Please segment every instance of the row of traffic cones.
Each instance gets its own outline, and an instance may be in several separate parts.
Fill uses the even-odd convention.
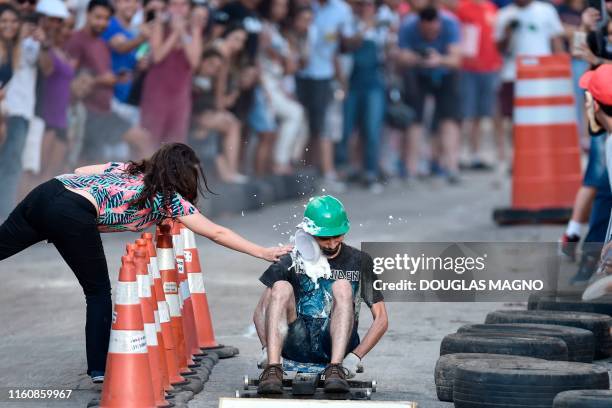
[[[200,392],[218,358],[229,358],[239,353],[237,349],[217,344],[214,335],[194,233],[178,222],[160,224],[154,242],[152,233],[143,233],[140,239],[126,246],[126,254],[122,257],[118,284],[116,288],[115,302],[104,384],[99,406],[127,408],[164,407],[175,406],[193,397],[193,393]]]

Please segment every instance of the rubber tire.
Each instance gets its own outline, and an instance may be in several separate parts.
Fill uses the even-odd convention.
[[[569,311],[593,313],[604,314],[612,317],[612,295],[607,295],[598,299],[590,301],[583,301],[580,294],[575,295],[558,295],[538,296],[531,300],[537,310],[548,310]]]
[[[436,364],[434,372],[434,376],[436,387],[436,392],[439,400],[453,402],[453,386],[457,367],[464,362],[483,359],[496,360],[515,360],[519,359],[529,361],[537,361],[540,359],[510,355],[479,353],[457,353],[440,356]]]
[[[591,331],[584,329],[554,325],[538,324],[510,323],[512,324],[487,324],[465,325],[458,329],[457,333],[500,333],[520,335],[526,334],[539,336],[554,337],[562,340],[566,343],[568,350],[568,361],[583,362],[589,363],[593,361],[595,342],[593,334]]]
[[[556,396],[553,402],[553,408],[608,408],[612,407],[612,390],[576,390],[574,391],[566,391],[561,393]]]
[[[568,355],[568,350],[565,342],[557,338],[541,336],[501,334],[475,333],[454,333],[444,337],[440,347],[440,355],[459,353],[484,353],[514,355],[539,358],[550,360],[554,360],[567,361]]]
[[[551,407],[556,395],[566,390],[579,388],[588,389],[608,389],[610,384],[608,374],[605,368],[583,363],[552,361],[528,361],[490,360],[482,359],[463,363],[457,368],[454,386],[454,402],[456,408],[493,407],[521,407],[530,408]]]
[[[605,315],[592,313],[536,310],[518,311],[495,311],[488,314],[485,321],[486,324],[509,323],[524,323],[547,324],[575,327],[589,330],[594,333],[595,345],[595,359],[601,358],[605,358],[612,355],[612,339],[610,335],[610,328],[612,325],[612,317]]]

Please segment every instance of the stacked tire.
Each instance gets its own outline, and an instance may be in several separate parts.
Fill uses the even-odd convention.
[[[589,363],[593,361],[594,355],[595,342],[593,333],[588,330],[579,328],[545,324],[533,324],[515,323],[513,324],[486,324],[464,325],[458,329],[458,333],[479,333],[502,334],[518,336],[540,336],[557,338],[565,343],[568,354],[567,359],[568,361]],[[530,354],[523,354],[534,357],[536,357]]]
[[[574,391],[569,397],[559,397],[559,401],[594,401],[608,395],[597,390],[609,390],[610,384],[607,369],[590,364],[594,358],[612,355],[611,316],[584,312],[534,310],[524,311],[499,311],[488,313],[485,324],[464,325],[455,333],[445,336],[440,347],[440,356],[435,369],[436,392],[440,401],[454,401],[457,408],[551,408],[556,395],[566,391]],[[541,300],[532,298],[530,307]],[[612,408],[612,399],[604,406]],[[574,405],[586,408],[592,405]]]
[[[500,361],[483,359],[475,361],[469,361],[462,364],[457,368],[454,382],[453,395],[454,403],[456,408],[492,407],[501,408],[539,408],[552,407],[554,399],[559,393],[570,390],[594,390],[599,389],[608,390],[610,385],[607,369],[601,367],[584,363],[549,361],[539,361],[533,362],[504,360]]]
[[[612,325],[612,317],[602,314],[579,312],[536,310],[518,311],[514,310],[512,311],[497,311],[489,313],[486,318],[485,324],[514,323],[547,324],[574,327],[588,330],[593,333],[595,341],[594,359],[612,357],[612,338],[610,332]]]

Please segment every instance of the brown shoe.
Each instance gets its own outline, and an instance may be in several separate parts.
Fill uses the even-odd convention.
[[[283,390],[283,372],[281,364],[268,364],[263,371],[259,378],[259,384],[257,390],[258,394],[282,394]]]
[[[324,391],[328,393],[346,393],[350,391],[349,385],[346,379],[347,374],[347,370],[340,364],[328,364],[323,373],[324,377]]]

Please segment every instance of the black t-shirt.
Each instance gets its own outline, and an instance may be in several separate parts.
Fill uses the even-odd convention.
[[[346,279],[350,281],[353,289],[353,295],[355,310],[355,323],[358,323],[360,306],[363,300],[370,308],[374,304],[383,300],[382,292],[373,289],[373,282],[375,278],[373,271],[373,262],[370,255],[346,244],[341,243],[342,247],[339,254],[334,259],[328,259],[332,275],[330,279],[319,278],[317,282],[318,286],[304,273],[297,271],[289,254],[282,256],[280,260],[269,267],[260,277],[260,281],[270,289],[276,281],[288,281],[293,287],[296,303],[297,313],[314,318],[328,319],[330,316],[333,297],[332,292],[332,284],[339,279]]]
[[[243,26],[248,34],[246,45],[246,50],[250,61],[254,61],[257,54],[259,35],[262,29],[262,23],[257,13],[243,5],[239,0],[235,0],[228,3],[219,10],[227,16],[226,24],[239,23]]]

